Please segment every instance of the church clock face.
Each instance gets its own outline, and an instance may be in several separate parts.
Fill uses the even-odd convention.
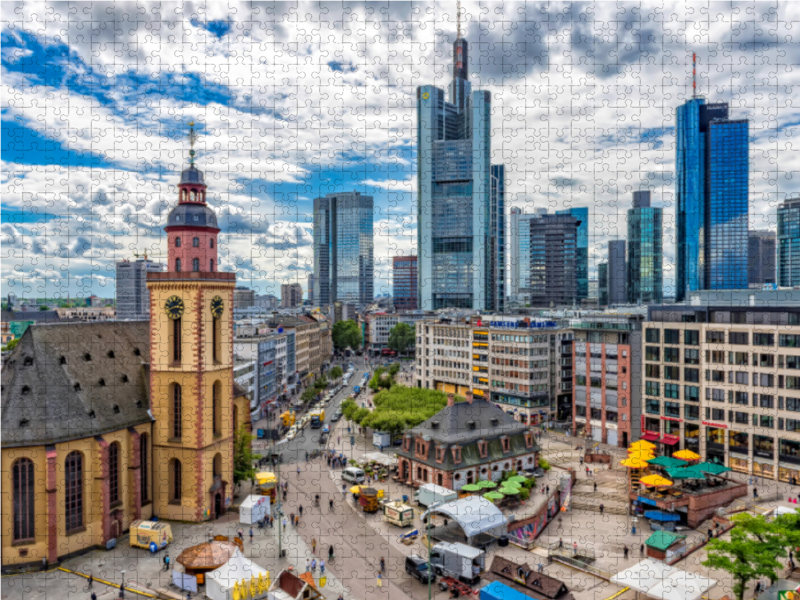
[[[218,319],[222,316],[224,309],[224,302],[220,296],[215,296],[211,301],[211,312],[214,319]]]
[[[174,295],[168,298],[164,306],[165,314],[171,319],[176,320],[182,317],[185,308],[183,301],[180,297]]]

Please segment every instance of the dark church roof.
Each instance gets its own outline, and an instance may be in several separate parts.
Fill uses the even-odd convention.
[[[216,216],[213,210],[204,204],[196,203],[181,203],[174,207],[169,214],[166,227],[182,226],[203,227],[218,229],[218,224]]]
[[[149,322],[145,321],[111,322],[63,323],[29,327],[4,365],[2,371],[2,448],[52,444],[99,435],[152,421],[149,410]]]
[[[200,170],[193,164],[188,167],[182,171],[181,175],[180,184],[204,184],[204,173]]]
[[[428,436],[435,441],[443,444],[456,443],[466,444],[475,440],[497,438],[503,435],[511,436],[525,432],[529,427],[519,422],[489,401],[482,399],[475,399],[472,403],[462,402],[444,408],[432,417],[410,430],[411,435]]]
[[[559,580],[539,572],[525,563],[518,564],[495,554],[491,567],[484,575],[484,580],[499,582],[535,600],[573,600],[573,596],[564,583]]]

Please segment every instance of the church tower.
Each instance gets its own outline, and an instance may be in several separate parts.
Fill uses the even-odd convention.
[[[218,235],[220,231],[215,213],[206,203],[206,186],[203,173],[194,165],[196,133],[191,122],[190,165],[181,172],[177,205],[170,211],[165,229],[168,240],[168,272],[148,273],[147,285],[150,295],[150,368],[151,408],[155,421],[153,435],[153,488],[154,513],[161,518],[195,522],[216,518],[224,513],[231,499],[233,484],[233,443],[235,429],[250,418],[245,398],[234,399],[233,358],[233,294],[236,273],[218,271]]]

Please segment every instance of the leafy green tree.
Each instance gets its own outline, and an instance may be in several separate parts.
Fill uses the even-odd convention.
[[[340,350],[347,348],[357,349],[361,347],[362,343],[362,336],[361,329],[355,321],[351,320],[339,321],[334,324],[332,331],[332,341],[335,348]]]
[[[40,311],[45,311],[49,310],[49,307],[46,305],[40,305],[38,309]]]
[[[337,380],[343,376],[343,371],[341,367],[337,365],[332,368],[329,373],[330,378],[334,380]]]
[[[378,367],[367,385],[375,392],[379,391],[381,389],[390,389],[394,383],[393,377],[388,373],[386,367]]]
[[[782,547],[787,551],[800,546],[800,508],[796,512],[777,516],[771,523]]]
[[[353,415],[352,420],[357,424],[361,425],[363,420],[369,415],[371,411],[366,408],[358,408]]]
[[[349,421],[352,421],[355,413],[359,408],[356,402],[350,398],[348,398],[341,403],[340,408],[344,417]]]
[[[317,389],[313,387],[309,387],[303,392],[301,396],[301,400],[305,403],[309,403],[313,401],[317,397],[318,393]]]
[[[707,543],[708,557],[702,564],[708,567],[724,570],[732,576],[734,582],[733,591],[738,600],[743,600],[749,581],[762,577],[768,577],[772,582],[778,579],[777,570],[783,567],[776,557],[787,555],[781,544],[781,538],[778,527],[766,522],[763,517],[746,514],[733,516],[735,526],[730,533],[730,540],[714,538]]]
[[[398,364],[392,364],[389,369],[389,373],[390,375],[393,379],[396,377],[400,370],[400,365]]]
[[[319,391],[324,389],[328,387],[329,383],[327,379],[323,376],[315,380],[315,381],[313,385],[314,388]]]
[[[17,345],[19,341],[19,338],[10,341],[4,346],[2,348],[3,351],[9,351],[14,349]]]
[[[255,456],[252,450],[252,445],[253,437],[247,427],[243,424],[236,431],[234,437],[234,486],[241,481],[245,481],[254,477],[255,471],[253,464]]]
[[[399,322],[389,332],[388,344],[390,348],[398,353],[404,353],[410,347],[414,345],[415,339],[415,330],[407,323]]]

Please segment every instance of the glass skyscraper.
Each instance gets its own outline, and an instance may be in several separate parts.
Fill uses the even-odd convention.
[[[580,223],[578,227],[575,265],[576,269],[577,299],[578,304],[583,299],[588,298],[589,294],[588,250],[589,212],[589,207],[581,207],[556,211],[556,214],[566,214],[574,216]]]
[[[800,196],[785,200],[777,209],[777,255],[778,285],[784,287],[800,287]]]
[[[529,299],[531,289],[530,278],[531,274],[530,239],[530,221],[537,215],[523,213],[520,208],[515,207],[510,210],[509,227],[509,272],[510,296],[515,300]]]
[[[453,79],[449,89],[449,101],[445,101],[445,91],[432,85],[417,87],[417,112],[418,270],[419,308],[425,310],[453,307],[499,311],[498,298],[504,295],[504,285],[499,284],[504,274],[503,255],[504,232],[502,167],[490,166],[491,147],[490,132],[491,97],[488,91],[472,91],[468,76],[468,44],[460,36],[454,43]],[[497,174],[493,186],[492,173]]]
[[[702,289],[747,289],[747,253],[749,198],[749,124],[747,120],[730,120],[728,103],[706,104],[705,98],[692,98],[677,108],[677,143],[676,160],[677,182],[677,248],[676,301],[685,300],[687,292]]]
[[[663,302],[663,250],[662,246],[663,218],[662,209],[650,206],[650,191],[634,191],[633,207],[627,211],[628,260],[627,265],[628,274],[627,278],[628,296],[627,301],[631,304],[659,304]]]
[[[341,192],[314,199],[314,228],[314,255],[313,298],[319,306],[329,305],[337,301],[362,306],[373,301],[374,296],[373,289],[374,250],[373,235],[373,198],[356,192]]]

